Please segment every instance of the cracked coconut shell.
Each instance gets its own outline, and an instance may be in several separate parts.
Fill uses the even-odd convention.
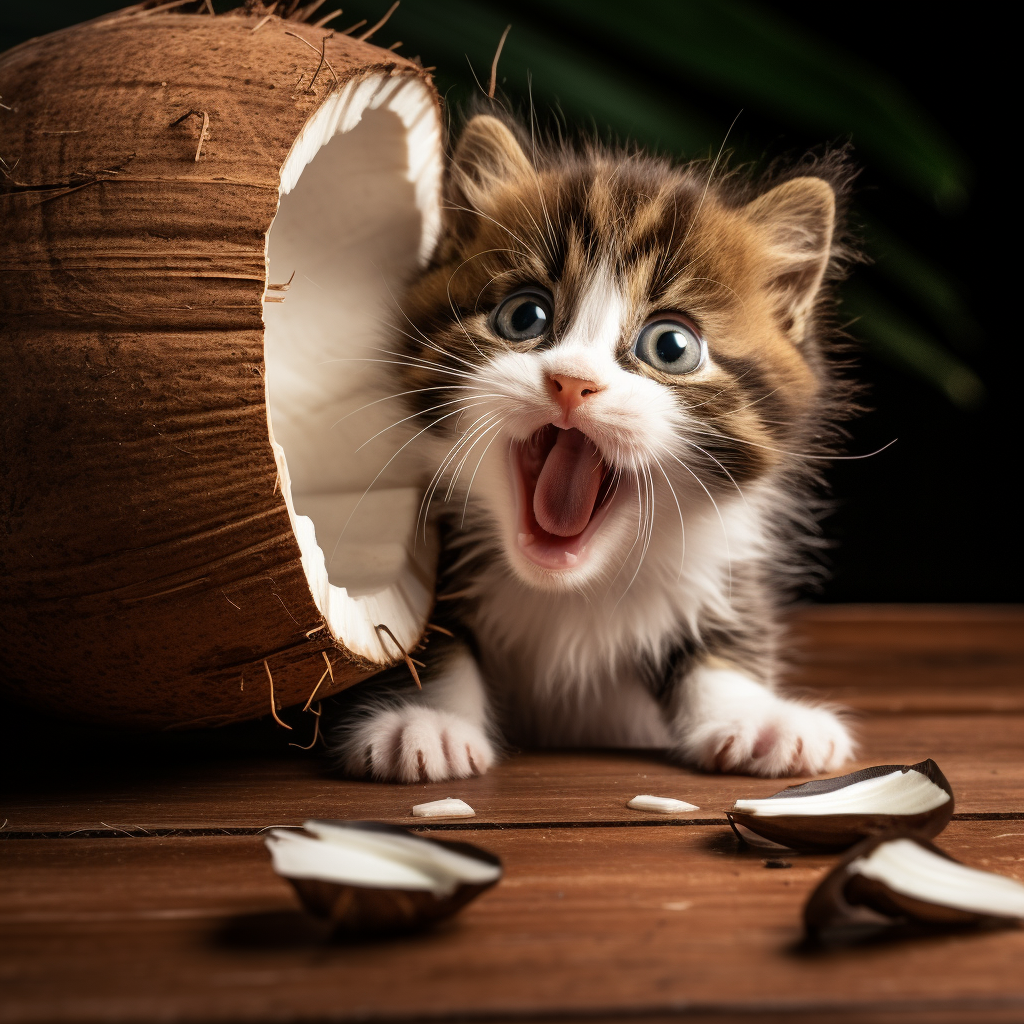
[[[180,5],[145,3],[23,44],[0,56],[0,231],[3,458],[0,462],[0,695],[37,709],[90,721],[148,728],[211,726],[252,718],[341,689],[400,659],[419,642],[432,603],[435,553],[412,540],[420,492],[399,461],[359,500],[389,454],[369,447],[362,462],[350,453],[384,421],[346,415],[367,402],[361,368],[388,294],[430,252],[437,229],[443,146],[437,94],[423,67],[368,42],[275,16],[189,13]]]
[[[964,865],[914,831],[896,830],[868,838],[852,849],[812,892],[803,910],[807,936],[812,939],[855,941],[892,928],[909,930],[961,928],[1018,926],[1024,919],[1024,886],[1017,880]]]
[[[737,801],[726,815],[737,837],[750,844],[814,852],[833,852],[843,850],[869,836],[902,827],[929,838],[938,835],[951,820],[955,804],[952,788],[934,760],[928,759],[913,765],[880,765],[840,776],[791,786],[767,798]]]
[[[336,932],[353,936],[399,932],[423,928],[449,917],[502,879],[502,862],[496,855],[468,843],[437,840],[419,836],[403,828],[376,822],[311,820],[304,823],[304,833],[275,828],[265,840],[277,872],[291,883],[309,914],[331,923]]]

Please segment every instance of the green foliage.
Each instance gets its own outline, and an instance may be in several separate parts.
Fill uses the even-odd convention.
[[[899,85],[837,44],[825,44],[764,6],[726,0],[554,0],[521,3],[474,0],[405,0],[384,33],[406,41],[401,52],[421,55],[425,64],[436,66],[439,85],[450,100],[465,101],[488,84],[491,57],[506,23],[514,26],[500,58],[499,90],[515,106],[533,106],[542,121],[555,109],[563,121],[677,156],[707,156],[716,153],[736,112],[753,111],[759,122],[808,139],[854,144],[857,159],[871,167],[910,202],[929,204],[937,218],[962,208],[970,192],[970,175],[966,161]],[[984,398],[984,386],[962,355],[981,334],[951,279],[892,224],[867,220],[861,212],[861,233],[878,287],[858,279],[844,289],[844,307],[852,332],[883,358],[930,383],[961,409],[977,407]],[[760,162],[772,141],[742,131],[728,139],[733,159]],[[384,3],[380,0],[347,7],[345,15],[377,19]]]
[[[435,67],[440,90],[457,105],[487,86],[494,49],[507,23],[514,26],[499,60],[500,93],[515,107],[535,109],[541,121],[551,121],[552,111],[562,122],[684,158],[716,154],[736,113],[743,111],[728,141],[731,159],[756,163],[780,151],[777,139],[854,144],[856,158],[908,205],[929,206],[937,219],[964,207],[971,189],[969,166],[941,131],[902,88],[837,40],[827,42],[794,24],[768,5],[734,0],[452,0],[406,0],[374,41],[405,40],[401,51]],[[984,398],[984,385],[964,361],[981,334],[955,284],[935,261],[916,249],[908,223],[869,217],[859,208],[864,248],[875,265],[844,288],[844,310],[852,331],[877,354],[932,384],[960,408],[977,407]],[[0,36],[6,44],[121,6],[116,0],[52,0],[8,15]],[[387,8],[388,0],[353,0],[330,26],[340,30],[363,17],[374,24]],[[217,9],[236,6],[238,0],[217,0]]]

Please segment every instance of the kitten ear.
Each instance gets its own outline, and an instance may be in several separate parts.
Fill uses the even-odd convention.
[[[452,183],[456,192],[461,194],[467,206],[478,208],[486,201],[487,195],[505,182],[533,175],[534,170],[512,131],[497,118],[487,115],[477,115],[464,128],[453,155],[452,168]]]
[[[804,339],[807,319],[812,309],[829,261],[835,222],[835,193],[825,180],[815,177],[799,177],[779,185],[745,206],[746,216],[761,228],[766,241],[769,270],[767,288],[775,299],[783,328],[797,344]]]

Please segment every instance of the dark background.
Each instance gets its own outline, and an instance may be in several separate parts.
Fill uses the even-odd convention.
[[[837,462],[829,473],[837,509],[825,522],[831,577],[812,598],[827,601],[1002,602],[1021,600],[1017,445],[1022,363],[1017,336],[1016,178],[1008,87],[1011,29],[983,5],[944,21],[933,7],[867,3],[850,6],[795,0],[773,4],[682,0],[537,0],[406,0],[374,40],[384,46],[403,39],[400,52],[433,67],[454,121],[477,89],[469,64],[486,87],[493,50],[506,23],[513,26],[499,66],[499,88],[510,106],[527,110],[529,92],[541,123],[563,122],[606,137],[634,140],[675,156],[701,157],[716,153],[738,112],[726,146],[730,161],[759,163],[849,141],[861,167],[853,213],[872,265],[858,269],[844,292],[844,317],[858,343],[858,370],[871,409],[850,426],[849,455],[862,455],[897,442],[872,458]],[[123,6],[119,2],[43,0],[0,8],[0,48]],[[389,6],[384,0],[355,0],[329,26],[341,30],[365,17],[373,24]]]

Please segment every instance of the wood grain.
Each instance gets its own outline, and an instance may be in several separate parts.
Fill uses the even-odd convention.
[[[789,682],[860,710],[891,713],[926,711],[956,713],[1024,711],[1024,609],[1020,606],[961,606],[841,605],[798,608],[791,620]]]
[[[952,935],[810,955],[799,948],[802,901],[835,857],[786,855],[790,868],[769,870],[759,853],[738,847],[721,816],[736,797],[766,795],[793,781],[699,774],[671,763],[658,751],[530,751],[513,753],[485,778],[443,785],[393,786],[334,778],[320,759],[286,747],[287,737],[264,723],[203,735],[137,738],[62,730],[56,723],[0,715],[0,768],[5,784],[0,850],[0,1022],[11,1024],[126,1022],[426,1021],[430,1020],[572,1022],[615,1020],[851,1024],[951,1024],[1024,1020],[1024,931]],[[1014,609],[809,609],[797,625],[807,665],[820,667],[813,693],[852,693],[861,747],[854,767],[935,758],[955,787],[958,815],[937,843],[968,864],[1024,879],[1024,711],[991,711],[994,696],[1021,686],[1009,673],[1020,658],[1020,613]],[[335,945],[299,911],[290,887],[272,873],[260,836],[239,833],[315,817],[366,817],[412,824],[411,804],[447,795],[462,796],[478,810],[475,819],[433,822],[430,835],[471,840],[503,856],[507,876],[499,886],[433,933],[383,943]],[[697,802],[701,810],[675,819],[629,811],[624,802],[641,791]]]
[[[995,998],[1024,1010],[1024,931],[949,936],[814,955],[799,952],[801,903],[834,859],[822,856],[790,857],[791,869],[767,870],[761,855],[741,850],[725,828],[481,830],[473,839],[503,857],[507,875],[500,885],[435,933],[381,943],[332,946],[298,914],[290,888],[274,875],[258,837],[12,841],[1,845],[0,957],[4,965],[3,1021],[164,1020],[424,1019],[437,1016],[508,1017],[586,1013],[637,1015],[699,1007],[748,1012],[760,1008],[797,1013],[883,1004],[890,1010],[954,999],[978,1021]],[[1024,832],[993,822],[955,822],[940,841],[946,850],[970,863],[1024,879]]]
[[[256,828],[276,824],[298,824],[307,817],[369,818],[410,824],[412,804],[449,796],[462,797],[478,812],[470,826],[610,822],[664,822],[663,816],[629,810],[624,804],[639,793],[676,797],[698,805],[700,810],[681,817],[702,820],[719,817],[738,798],[766,796],[801,779],[771,780],[704,774],[676,765],[657,751],[530,751],[509,757],[482,778],[426,785],[395,785],[333,778],[317,758],[296,753],[228,758],[211,755],[144,760],[138,750],[130,747],[123,757],[97,758],[93,764],[55,763],[51,751],[36,752],[36,762],[20,760],[18,782],[10,786],[2,814],[9,819],[5,831],[56,832],[80,829]],[[849,770],[881,763],[914,763],[931,756],[938,762],[954,787],[958,814],[1024,814],[1024,715],[975,715],[965,719],[944,715],[909,715],[896,717],[866,716],[855,724],[861,738],[861,753]]]

